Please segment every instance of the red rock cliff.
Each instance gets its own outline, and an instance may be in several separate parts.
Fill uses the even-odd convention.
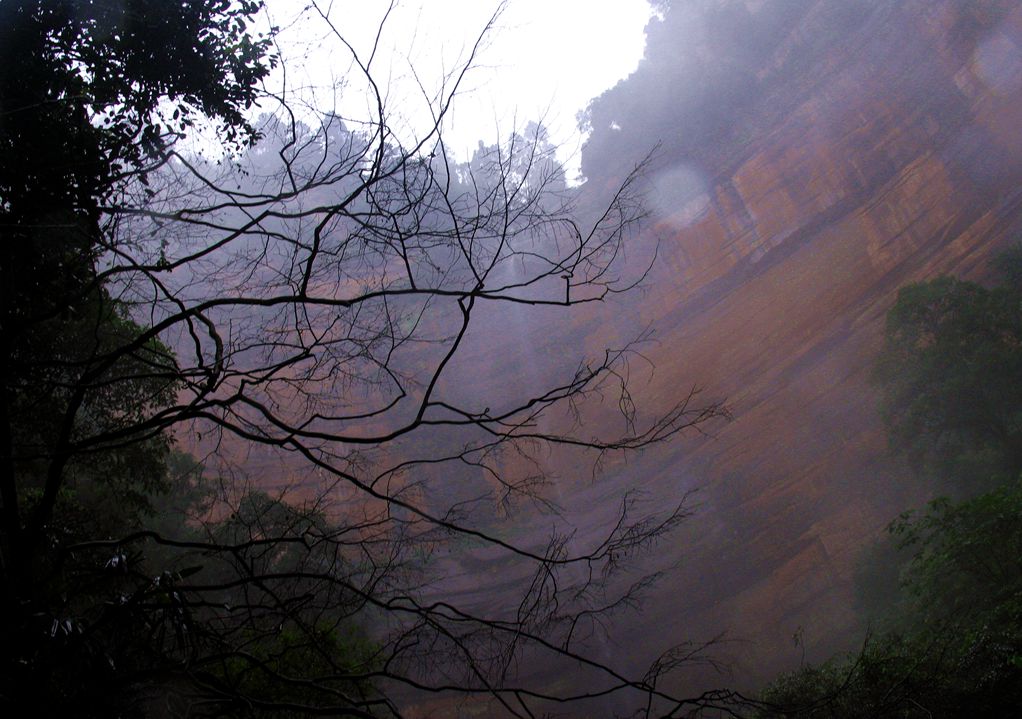
[[[1022,235],[1022,11],[1017,2],[938,0],[778,2],[680,3],[650,29],[646,60],[634,76],[595,102],[589,115],[594,129],[583,167],[592,182],[620,170],[643,147],[662,141],[650,180],[663,264],[651,280],[652,292],[633,305],[614,308],[603,319],[617,334],[646,321],[658,329],[657,372],[644,397],[649,402],[695,383],[731,399],[736,419],[707,439],[683,442],[626,470],[631,478],[663,494],[702,486],[700,514],[665,553],[680,565],[633,627],[653,645],[727,629],[739,642],[724,649],[750,684],[799,662],[803,650],[792,645],[799,632],[812,659],[856,642],[851,580],[859,553],[901,509],[920,500],[927,490],[887,453],[867,375],[879,342],[884,315],[900,285],[948,272],[982,279],[990,255]]]

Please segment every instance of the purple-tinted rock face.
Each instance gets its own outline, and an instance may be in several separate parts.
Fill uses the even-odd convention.
[[[728,395],[737,418],[708,439],[684,440],[641,462],[642,485],[660,493],[701,485],[701,508],[689,531],[664,552],[681,563],[633,627],[653,645],[727,629],[742,642],[724,649],[753,682],[800,661],[803,648],[792,649],[792,636],[799,631],[811,658],[853,642],[852,575],[860,551],[898,511],[924,497],[928,489],[887,453],[867,374],[882,333],[883,318],[899,286],[948,272],[982,280],[991,255],[1021,236],[1022,223],[1022,8],[1015,2],[959,0],[750,2],[681,3],[651,28],[646,58],[637,73],[594,102],[589,115],[594,130],[582,167],[591,182],[601,184],[659,140],[661,148],[648,177],[662,264],[650,279],[651,292],[605,314],[602,332],[619,335],[648,322],[658,329],[655,379],[637,397],[649,404],[698,383],[714,396]],[[636,482],[634,467],[609,472],[609,481]],[[598,345],[593,335],[577,341]]]
[[[698,385],[707,400],[728,396],[735,420],[712,428],[711,436],[689,435],[626,461],[610,455],[598,481],[569,454],[545,456],[558,478],[553,491],[580,527],[579,543],[603,533],[625,488],[639,487],[665,505],[697,487],[696,517],[657,549],[656,565],[672,568],[637,614],[620,620],[605,650],[616,663],[644,660],[685,639],[706,640],[725,630],[734,641],[717,649],[735,664],[737,682],[750,687],[805,658],[815,659],[858,642],[852,580],[859,554],[900,510],[925,498],[929,489],[888,453],[867,376],[881,337],[883,318],[899,286],[947,272],[982,280],[992,255],[1022,235],[1022,8],[1015,0],[680,0],[649,28],[646,58],[635,74],[594,102],[587,117],[594,131],[582,156],[587,189],[613,187],[633,164],[660,143],[646,176],[651,222],[625,259],[641,271],[657,238],[659,259],[641,291],[582,309],[566,327],[563,313],[494,317],[466,341],[464,357],[443,378],[444,392],[468,394],[495,377],[512,389],[543,379],[551,365],[620,345],[652,326],[660,343],[642,348],[657,370],[632,388],[636,405],[651,415]],[[486,558],[464,556],[462,578],[443,587],[481,605],[491,605],[506,588],[501,581],[487,580]],[[697,686],[729,684],[728,678],[695,671],[684,679]],[[464,500],[452,484],[440,507]],[[585,418],[595,434],[606,421],[598,414]]]

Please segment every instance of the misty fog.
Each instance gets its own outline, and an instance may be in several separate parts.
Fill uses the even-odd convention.
[[[3,587],[8,616],[0,707],[34,696],[44,708],[90,716],[579,716],[902,717],[1005,716],[1022,701],[1022,505],[1018,485],[1022,462],[1022,6],[1009,0],[659,0],[646,7],[642,59],[583,108],[567,136],[556,89],[545,117],[493,117],[494,134],[465,141],[469,97],[516,94],[480,69],[517,62],[496,39],[518,15],[499,5],[450,46],[384,3],[370,23],[330,3],[157,7],[36,0],[0,4],[5,69],[0,84],[0,225],[3,229]],[[395,42],[388,28],[410,23],[412,38]]]

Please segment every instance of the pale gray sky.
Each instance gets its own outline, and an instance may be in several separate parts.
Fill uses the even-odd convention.
[[[643,55],[644,27],[653,13],[647,0],[510,0],[476,60],[477,68],[467,76],[445,132],[457,156],[464,159],[480,140],[491,142],[528,122],[544,117],[553,139],[562,147],[562,157],[572,178],[577,170],[580,141],[575,116],[590,100],[632,72]],[[408,134],[429,117],[415,74],[431,94],[439,88],[438,80],[464,62],[475,40],[499,3],[493,0],[403,0],[388,19],[373,66],[375,75],[388,89],[390,110],[403,116]],[[367,109],[361,88],[352,82],[351,61],[327,41],[324,25],[305,21],[291,22],[308,4],[297,0],[268,0],[273,22],[285,28],[280,40],[285,54],[304,58],[288,66],[289,83],[309,89],[309,103],[328,108],[335,102],[332,87],[336,81],[350,83],[337,102],[343,115],[364,118]],[[368,58],[377,27],[389,4],[386,0],[316,0],[362,57]]]

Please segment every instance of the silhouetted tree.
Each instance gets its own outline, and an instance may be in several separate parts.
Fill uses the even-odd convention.
[[[485,697],[511,715],[531,716],[540,707],[623,692],[649,710],[676,713],[728,701],[726,692],[684,699],[663,692],[656,680],[691,655],[669,651],[644,678],[628,678],[590,654],[586,643],[610,615],[633,606],[651,578],[631,574],[633,560],[686,517],[683,503],[644,515],[637,495],[626,495],[602,537],[583,543],[552,513],[554,528],[542,541],[507,533],[494,514],[527,501],[549,511],[542,457],[554,449],[580,456],[642,449],[719,415],[722,409],[687,392],[654,415],[636,408],[627,389],[633,343],[580,358],[558,377],[526,377],[502,357],[517,345],[506,318],[534,324],[633,287],[644,273],[621,274],[619,252],[643,215],[631,174],[602,208],[580,206],[538,130],[481,151],[464,166],[445,153],[442,124],[476,52],[427,99],[434,121],[416,140],[400,139],[371,57],[357,52],[319,2],[307,7],[367,88],[370,110],[358,122],[329,113],[305,113],[289,89],[263,93],[270,43],[247,28],[259,4],[222,2],[91,4],[40,1],[4,3],[3,149],[3,254],[3,585],[6,615],[4,702],[32,695],[58,709],[89,713],[271,714],[396,715],[412,697]],[[172,430],[208,459],[176,481],[177,491],[204,498],[176,528],[143,520],[158,491],[176,485],[166,473]],[[68,524],[96,507],[63,512],[63,493],[104,484],[136,495],[138,510],[115,528],[68,533]],[[446,576],[466,561],[500,563],[509,581],[497,606]],[[178,148],[177,139],[206,118],[226,145],[216,162]],[[256,466],[262,488],[288,484],[273,473],[301,473],[304,498],[251,490],[243,471]],[[518,671],[525,662],[570,669],[579,681],[570,688],[533,680]],[[583,433],[578,422],[610,405],[619,416]],[[267,113],[252,125],[243,113],[259,96]],[[493,379],[516,385],[494,392]]]

